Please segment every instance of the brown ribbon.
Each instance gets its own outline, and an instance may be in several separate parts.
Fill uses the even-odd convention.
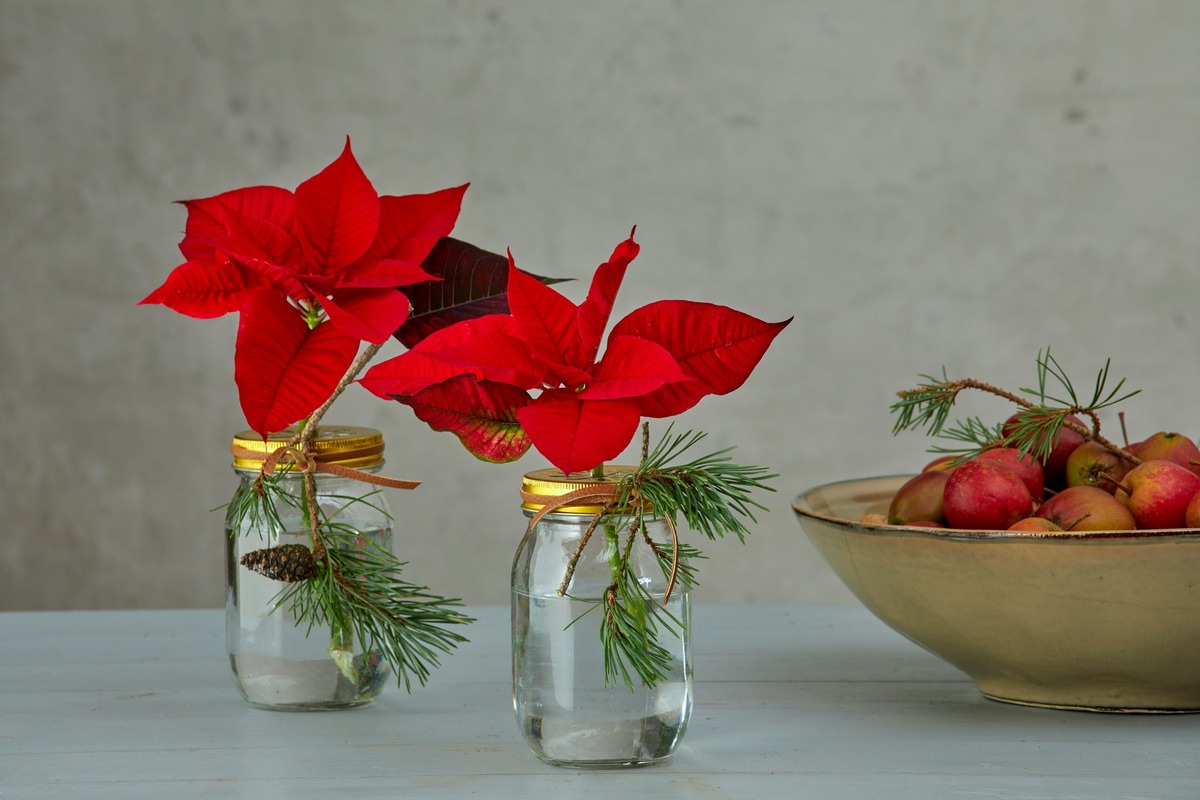
[[[615,506],[618,493],[618,484],[603,484],[595,486],[588,486],[563,495],[555,496],[549,503],[548,496],[521,491],[520,495],[523,501],[534,503],[546,503],[532,516],[522,546],[539,521],[546,515],[564,507],[601,503],[602,507],[594,516],[568,566],[567,574],[559,591],[560,595],[564,594],[580,552],[598,523]],[[669,601],[677,579],[679,554],[679,540],[675,525],[670,516],[664,513],[662,517],[672,538],[672,562],[667,586],[664,592],[663,606]],[[633,503],[642,507],[642,502],[635,498]]]
[[[411,490],[420,485],[420,481],[392,478],[334,463],[329,463],[328,459],[349,460],[379,453],[382,449],[378,446],[351,451],[341,451],[328,457],[311,451],[303,451],[290,443],[267,454],[233,445],[230,450],[236,458],[264,460],[261,469],[263,474],[272,475],[281,464],[289,464],[300,473],[312,472],[329,474],[389,488]]]

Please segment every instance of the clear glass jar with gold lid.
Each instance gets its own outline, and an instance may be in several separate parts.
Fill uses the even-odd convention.
[[[240,480],[226,517],[226,637],[236,688],[253,706],[281,710],[317,710],[347,708],[367,704],[381,691],[391,672],[375,646],[356,640],[348,626],[298,624],[288,591],[303,575],[313,546],[302,472],[279,466],[270,496],[276,513],[262,513],[262,504],[252,502],[262,466],[270,454],[287,445],[297,431],[290,428],[264,439],[248,430],[233,437],[234,470]],[[323,546],[350,549],[371,546],[392,550],[391,516],[385,495],[375,486],[353,479],[319,472],[314,475],[318,514],[335,523]],[[384,439],[379,431],[364,427],[320,425],[309,447],[318,460],[375,473],[383,466]],[[248,559],[257,569],[245,565]]]
[[[528,473],[522,483],[523,512],[534,524],[528,528],[515,556],[512,574],[513,693],[516,719],[530,749],[544,762],[567,767],[622,767],[655,764],[670,757],[684,733],[692,710],[693,679],[690,640],[690,598],[686,582],[674,585],[664,606],[663,600],[672,582],[661,555],[671,550],[673,536],[664,521],[648,513],[642,517],[642,529],[631,537],[632,516],[618,510],[595,519],[605,508],[603,499],[580,497],[579,503],[554,506],[564,498],[610,487],[629,468],[607,467],[605,479],[565,475],[549,468]],[[630,578],[641,590],[627,591],[623,601],[626,610],[657,620],[658,640],[664,651],[660,678],[649,686],[630,669],[628,684],[611,662],[604,644],[605,598],[619,581],[617,563],[625,552]]]

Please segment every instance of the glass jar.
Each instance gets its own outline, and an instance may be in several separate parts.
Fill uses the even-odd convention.
[[[628,686],[619,674],[606,680],[606,655],[602,638],[603,598],[614,583],[614,561],[627,545],[631,517],[617,513],[602,519],[577,557],[576,550],[602,505],[567,505],[545,513],[525,535],[515,557],[512,575],[513,695],[517,722],[532,752],[548,764],[572,767],[622,767],[654,764],[669,758],[684,734],[692,708],[693,677],[690,644],[690,600],[686,585],[677,582],[663,607],[669,572],[639,532],[633,540],[628,562],[645,599],[642,607],[657,623],[657,641],[668,652],[668,666],[653,686],[646,686],[631,667]],[[527,474],[523,482],[524,512],[530,519],[556,498],[606,481],[569,477],[548,468]],[[672,553],[672,538],[665,522],[644,516],[645,531],[663,553]],[[619,477],[621,468],[609,468],[609,483]],[[575,560],[564,594],[559,592]]]
[[[233,437],[234,469],[240,481],[226,517],[226,637],[231,666],[238,690],[253,706],[278,710],[318,710],[347,708],[369,703],[382,689],[391,671],[377,648],[366,649],[347,627],[334,632],[327,621],[310,627],[308,621],[298,624],[288,593],[296,590],[296,583],[273,579],[242,564],[243,555],[290,544],[312,549],[312,537],[306,517],[302,472],[277,470],[279,492],[275,494],[277,515],[244,512],[253,496],[264,458],[287,444],[297,431],[290,429],[272,435],[266,441],[250,430]],[[385,495],[375,486],[359,481],[318,472],[314,475],[319,508],[324,518],[337,521],[335,535],[323,536],[326,547],[359,548],[371,544],[390,551],[392,544],[391,516]],[[377,473],[383,463],[383,436],[371,428],[321,425],[310,446],[318,460]]]

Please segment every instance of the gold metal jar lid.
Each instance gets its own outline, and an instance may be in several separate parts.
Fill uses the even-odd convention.
[[[583,489],[612,486],[624,476],[634,471],[633,466],[606,466],[604,479],[596,479],[589,474],[567,475],[555,468],[540,469],[528,473],[523,477],[521,489],[522,509],[537,511],[557,498]],[[603,510],[603,503],[593,505],[571,505],[553,509],[555,514],[582,514],[593,515]]]
[[[381,465],[383,461],[384,442],[382,432],[372,428],[355,426],[320,425],[310,445],[318,460],[355,468],[364,468]],[[264,441],[259,434],[248,430],[235,435],[232,442],[234,453],[233,468],[243,470],[259,470],[269,454],[287,445],[297,435],[298,429],[294,426],[271,435]],[[240,451],[249,451],[252,455]]]

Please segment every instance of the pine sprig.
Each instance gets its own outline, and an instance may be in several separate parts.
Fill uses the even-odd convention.
[[[298,625],[307,624],[310,631],[317,626],[327,625],[333,629],[346,627],[367,651],[378,649],[406,688],[411,691],[413,678],[423,686],[440,662],[439,654],[447,654],[467,639],[441,626],[470,623],[474,620],[456,610],[462,606],[461,600],[444,598],[429,592],[428,588],[408,583],[401,574],[406,562],[401,562],[389,551],[350,528],[334,524],[324,527],[327,560],[318,578],[288,587],[278,599],[276,605],[288,604]]]
[[[681,515],[689,528],[713,540],[732,533],[743,543],[750,532],[745,521],[755,522],[754,509],[768,510],[749,495],[755,489],[775,491],[765,482],[778,476],[761,467],[735,464],[729,456],[732,447],[677,464],[672,463],[705,438],[705,434],[689,432],[672,436],[670,427],[654,449],[650,451],[648,426],[643,425],[643,458],[635,471],[619,479],[614,507],[620,510],[604,521],[612,583],[584,615],[596,611],[603,614],[600,636],[604,654],[606,685],[613,686],[619,679],[633,692],[635,674],[644,686],[653,687],[670,674],[674,657],[661,643],[662,635],[682,636],[686,626],[666,609],[666,598],[654,598],[638,578],[631,563],[632,548],[640,537],[651,550],[670,587],[673,582],[687,589],[697,585],[695,560],[705,557],[698,548],[678,541],[676,521]],[[667,518],[675,540],[669,548],[652,540],[645,528],[645,519]],[[626,531],[623,547],[617,547],[618,531]]]
[[[308,636],[314,628],[327,626],[331,633],[330,655],[348,678],[356,678],[350,658],[356,638],[365,652],[378,650],[410,692],[414,677],[422,686],[440,663],[438,654],[446,654],[468,639],[439,626],[473,623],[473,619],[459,612],[462,601],[433,594],[425,587],[411,584],[402,577],[403,563],[393,553],[338,518],[357,504],[364,504],[391,519],[381,507],[371,502],[378,489],[363,496],[322,495],[322,499],[338,503],[330,512],[322,505],[316,506],[321,516],[317,525],[321,557],[315,560],[315,574],[311,578],[288,584],[273,601],[272,611],[287,605],[298,626],[306,626]],[[274,474],[260,474],[254,482],[237,491],[227,510],[227,523],[232,536],[247,530],[259,531],[266,548],[289,528],[284,510],[289,509],[309,527],[306,502],[283,481],[288,472],[282,465]]]
[[[673,668],[674,660],[672,653],[659,643],[660,627],[676,638],[682,637],[683,623],[671,615],[650,595],[631,570],[624,569],[616,583],[606,591],[601,601],[604,617],[600,633],[604,654],[605,685],[615,685],[618,678],[632,691],[634,687],[633,674],[637,675],[644,685],[652,687],[667,677]]]
[[[940,438],[961,443],[966,446],[932,446],[930,452],[949,455],[958,455],[965,458],[982,450],[997,446],[1004,438],[1001,424],[989,425],[978,417],[971,417],[964,420],[955,421],[951,426],[943,429],[940,434]]]
[[[706,437],[706,433],[689,431],[672,437],[669,426],[667,432],[634,472],[622,478],[618,488],[618,501],[625,506],[637,495],[644,498],[655,513],[668,514],[676,523],[680,513],[689,527],[713,540],[733,533],[742,542],[750,532],[744,521],[757,522],[753,510],[767,511],[766,507],[751,498],[752,490],[775,491],[764,482],[779,476],[762,467],[736,464],[729,455],[733,447],[708,454],[682,464],[671,464]]]
[[[1120,447],[1101,435],[1099,412],[1138,394],[1140,390],[1124,391],[1125,379],[1121,379],[1109,389],[1110,360],[1098,371],[1090,398],[1081,397],[1064,369],[1047,348],[1037,354],[1037,387],[1020,389],[1016,394],[974,379],[949,380],[944,366],[941,379],[921,374],[923,382],[916,387],[898,393],[899,399],[889,408],[896,416],[892,433],[924,428],[927,435],[967,443],[967,448],[930,448],[934,452],[959,454],[964,459],[995,446],[1013,447],[1037,460],[1045,461],[1064,426],[1086,438],[1096,441],[1123,458],[1135,460]],[[1009,400],[1019,407],[1010,424],[991,429],[978,418],[950,424],[950,416],[958,396],[964,389],[975,389]],[[1083,415],[1091,422],[1090,427],[1071,420],[1072,415]]]

